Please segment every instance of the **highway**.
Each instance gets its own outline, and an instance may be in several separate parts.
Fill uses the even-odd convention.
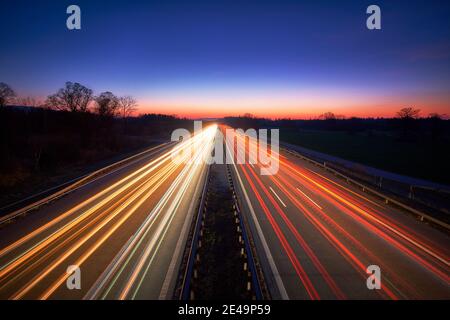
[[[204,159],[211,156],[218,132],[216,125],[211,125],[199,133],[176,144],[164,144],[121,168],[92,181],[59,199],[43,206],[12,222],[0,226],[0,299],[171,299],[187,237],[205,178],[207,166]],[[260,175],[260,169],[266,166],[260,162],[230,165],[239,202],[255,244],[255,249],[273,299],[450,299],[450,239],[448,235],[373,197],[320,168],[282,150],[279,154],[266,152],[266,156],[273,159],[279,158],[279,171],[274,175]],[[368,289],[366,281],[369,276],[365,270],[372,265],[379,266],[381,272],[380,289]],[[66,284],[69,275],[67,268],[73,265],[79,266],[81,273],[81,289],[69,289]],[[236,149],[228,139],[224,146],[228,154],[236,154]],[[243,154],[256,158],[253,150],[246,148]],[[238,133],[235,139],[254,143]]]
[[[250,154],[256,150],[246,147],[246,164],[233,164],[234,178],[250,229],[256,240],[257,251],[273,297],[274,299],[450,299],[449,236],[439,231],[346,183],[328,172],[282,150],[279,155],[279,172],[274,175],[260,175],[260,169],[265,166],[260,163],[249,163]],[[368,276],[366,270],[369,265],[378,265],[381,272],[381,289],[369,290],[366,283]],[[228,142],[227,152],[236,154],[239,147]],[[244,141],[243,134],[237,134],[236,139]],[[275,158],[276,154],[267,152],[268,156]],[[256,143],[247,138],[246,143]]]
[[[1,227],[0,232],[0,299],[163,299],[171,297],[187,233],[205,175],[206,163],[198,160],[211,155],[216,128],[211,126],[200,133],[175,145],[163,145],[136,161],[79,188],[60,199],[43,206],[28,215]],[[66,284],[71,274],[66,271],[70,265],[79,266],[81,289],[69,289]]]

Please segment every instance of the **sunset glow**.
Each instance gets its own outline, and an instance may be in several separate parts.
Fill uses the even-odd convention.
[[[324,113],[330,111],[345,117],[394,117],[399,109],[411,105],[421,108],[421,116],[427,116],[431,113],[447,114],[450,109],[450,97],[370,97],[369,93],[366,97],[359,96],[343,95],[318,95],[278,96],[247,96],[195,97],[191,96],[187,98],[179,97],[172,97],[153,99],[140,99],[140,113],[168,113],[189,118],[211,118],[242,115],[246,112],[258,117],[264,117],[273,119],[280,118],[291,118],[306,119],[315,118]]]
[[[448,7],[442,6],[438,12],[427,11],[425,2],[389,2],[383,15],[384,27],[376,31],[367,30],[365,4],[356,2],[322,5],[315,2],[286,1],[282,3],[249,1],[239,5],[238,9],[226,2],[201,2],[194,6],[182,1],[156,2],[138,2],[128,11],[126,1],[104,6],[100,2],[86,1],[82,5],[86,13],[81,30],[68,33],[57,12],[66,10],[62,3],[59,10],[48,2],[32,9],[5,3],[8,17],[0,22],[0,29],[11,31],[4,35],[0,64],[1,80],[10,84],[21,97],[31,96],[43,101],[67,81],[79,82],[97,93],[110,91],[117,95],[131,95],[137,99],[140,109],[135,113],[162,113],[191,118],[235,116],[247,113],[267,118],[315,118],[326,111],[347,117],[393,117],[400,108],[413,107],[421,110],[421,117],[433,113],[450,114],[450,35],[446,24],[449,16]],[[46,28],[19,28],[31,15],[36,23],[45,24]],[[417,20],[427,26],[417,33]]]

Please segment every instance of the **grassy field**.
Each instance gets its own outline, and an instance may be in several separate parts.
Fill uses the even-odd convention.
[[[432,143],[429,138],[420,138],[415,141],[405,141],[398,138],[395,134],[388,132],[370,132],[351,133],[343,131],[316,131],[282,128],[280,132],[280,139],[286,142],[345,159],[388,171],[396,173],[450,185],[450,171],[448,167],[450,163],[450,154],[449,143],[444,141]]]

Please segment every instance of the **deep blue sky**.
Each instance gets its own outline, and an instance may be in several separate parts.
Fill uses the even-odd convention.
[[[252,1],[92,1],[17,1],[2,0],[0,15],[0,81],[9,83],[19,94],[43,97],[54,92],[67,81],[79,81],[98,92],[110,90],[118,94],[131,94],[137,97],[144,109],[188,114],[233,113],[249,111],[273,116],[275,112],[297,115],[313,115],[326,110],[347,114],[368,115],[393,113],[389,109],[412,103],[423,110],[445,112],[450,104],[450,1],[279,1],[256,0]],[[382,8],[382,31],[366,30],[366,7],[376,3]],[[80,5],[82,13],[82,31],[69,31],[66,27],[66,7],[71,4]]]

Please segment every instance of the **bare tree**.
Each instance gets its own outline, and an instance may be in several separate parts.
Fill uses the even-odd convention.
[[[107,117],[112,117],[116,115],[119,107],[119,99],[112,93],[108,91],[102,93],[97,97],[95,99],[97,105],[96,107],[96,111],[99,115]]]
[[[0,83],[0,107],[3,107],[7,105],[11,100],[11,99],[15,97],[16,95],[14,91],[8,84],[1,82]]]
[[[120,115],[122,118],[126,118],[132,115],[137,109],[137,101],[131,96],[124,96],[119,98],[119,109]]]
[[[411,107],[406,107],[397,112],[397,116],[401,119],[416,119],[419,117],[420,113],[420,109],[415,109]]]
[[[78,83],[66,82],[65,87],[58,90],[56,94],[51,95],[47,97],[46,105],[50,108],[75,112],[87,112],[89,104],[92,100],[93,96],[93,91],[90,89]]]

